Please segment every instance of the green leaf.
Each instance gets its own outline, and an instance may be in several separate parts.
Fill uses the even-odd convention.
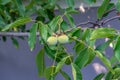
[[[72,69],[73,79],[76,80],[82,80],[82,75],[79,68],[76,64],[72,63]]]
[[[68,14],[76,14],[80,12],[70,7],[66,9],[65,13]]]
[[[112,80],[113,75],[111,74],[113,73],[109,72],[106,74],[105,80]]]
[[[48,26],[44,24],[40,24],[39,27],[39,31],[40,35],[45,42],[47,41],[48,33]]]
[[[17,40],[15,38],[11,37],[12,42],[17,49],[19,48],[19,44]]]
[[[74,62],[80,69],[85,66],[85,65],[88,61],[89,57],[88,53],[89,55],[89,53],[87,48],[84,49],[80,51],[82,52],[80,52],[75,60],[75,62]]]
[[[110,59],[111,64],[116,64],[116,63],[118,60],[115,55],[114,53],[113,55]]]
[[[100,19],[101,19],[104,14],[106,11],[109,4],[110,0],[104,0],[100,7],[98,9],[97,14],[97,18]]]
[[[116,40],[116,42],[114,50],[115,56],[120,63],[120,36],[118,36]]]
[[[61,29],[64,31],[69,29],[71,27],[66,23],[68,22],[64,21],[61,23]]]
[[[115,31],[116,33],[115,29],[111,28],[98,28],[94,30],[91,35],[90,40],[94,40],[100,38],[107,38],[115,35]]]
[[[7,37],[6,36],[2,36],[2,39],[5,43],[7,41]]]
[[[6,25],[4,20],[3,19],[1,15],[0,17],[0,32],[2,30],[5,25]],[[0,13],[1,13],[1,12],[0,11]]]
[[[64,64],[66,60],[69,56],[65,57],[57,64],[55,71],[55,73],[59,72],[62,67]]]
[[[73,61],[73,56],[72,55],[68,55],[70,56],[66,59],[65,63],[66,65],[70,65]]]
[[[51,29],[53,32],[57,30],[58,29],[58,25],[60,25],[61,24],[63,20],[61,16],[57,16],[48,24]]]
[[[45,65],[44,56],[44,52],[45,54],[44,49],[43,47],[38,53],[36,56],[36,63],[38,71],[38,76],[44,76]]]
[[[87,44],[92,47],[94,47],[95,41],[96,40],[90,40],[90,37],[93,30],[88,28],[87,29],[86,28],[82,34],[82,35],[81,39],[87,43],[85,44]]]
[[[69,7],[70,7],[74,8],[75,2],[74,4],[74,0],[66,0],[66,2],[68,6]]]
[[[21,16],[24,17],[25,15],[25,7],[22,3],[22,0],[14,0],[15,3]]]
[[[35,2],[36,1],[32,0],[25,6],[26,10],[27,10],[31,9],[35,3]]]
[[[6,27],[2,29],[2,31],[6,31],[13,28],[17,27],[21,25],[23,25],[28,22],[32,21],[32,19],[27,17],[28,18],[21,18],[17,20],[12,23],[7,25],[8,26],[4,26]]]
[[[109,59],[106,58],[101,52],[97,51],[95,51],[98,56],[100,59],[109,70],[113,73],[114,73],[113,68],[112,70],[112,66]]]
[[[5,5],[10,2],[12,1],[10,0],[0,0],[0,4]]]
[[[113,79],[120,79],[120,68],[116,68],[114,69],[115,73],[113,77]]]
[[[111,10],[114,6],[114,3],[109,3],[108,8],[107,6],[107,10]]]
[[[30,33],[28,38],[28,42],[31,52],[33,50],[36,43],[36,34],[38,26],[38,23],[34,23],[31,28],[30,31]]]
[[[79,54],[81,50],[85,48],[85,45],[81,42],[77,42],[76,40],[76,43],[74,47],[76,53]]]
[[[109,40],[101,44],[96,47],[96,50],[99,50],[100,52],[104,52],[105,50],[113,40]]]
[[[116,9],[119,13],[120,11],[120,0],[117,0],[117,2],[115,6],[116,6]]]
[[[51,66],[47,68],[46,68],[44,72],[44,77],[45,75],[46,80],[55,80],[53,79],[54,75],[53,75],[55,70],[55,66]]]
[[[81,36],[80,32],[81,34],[82,29],[78,27],[79,28],[74,28],[73,31],[72,29],[68,35],[74,37],[80,37]]]
[[[104,77],[105,73],[102,73],[98,75],[92,80],[100,80]]]
[[[51,50],[47,44],[44,46],[47,56],[48,54],[48,57],[54,59],[55,57],[56,51],[55,50]]]
[[[87,61],[86,65],[91,63],[95,57],[95,53],[93,49],[92,48],[88,48],[87,52],[88,50],[88,55],[89,59],[88,57],[88,63]]]
[[[107,10],[105,14],[104,12],[103,18],[104,17],[108,16],[109,12],[109,10],[110,10],[115,6],[114,3],[109,3],[109,4],[106,10]]]
[[[114,74],[109,71],[106,75],[105,80],[119,80],[120,78],[120,68],[118,67],[117,66],[114,70],[115,73]]]
[[[63,76],[65,79],[66,80],[71,80],[70,76],[65,72],[61,70],[60,71],[60,72]]]
[[[69,14],[65,14],[65,15],[69,22],[71,26],[72,27],[76,27],[75,23],[74,25],[74,20],[72,16]]]
[[[89,4],[95,3],[97,1],[95,0],[83,0]]]

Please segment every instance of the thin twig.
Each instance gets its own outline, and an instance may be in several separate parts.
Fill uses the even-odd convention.
[[[111,18],[110,18],[106,20],[101,23],[103,25],[115,19],[116,19],[120,18],[120,16],[116,16]]]
[[[29,36],[29,32],[0,32],[0,36],[14,36],[18,37],[21,36],[28,37]],[[39,36],[39,32],[38,33],[37,31],[36,36]]]
[[[104,13],[104,15],[110,13],[114,11],[116,11],[116,9],[114,8]]]
[[[100,25],[96,23],[91,21],[86,21],[88,22],[85,22],[75,25],[78,26],[90,24],[98,26],[100,26]]]

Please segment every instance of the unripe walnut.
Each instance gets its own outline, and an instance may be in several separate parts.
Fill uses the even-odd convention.
[[[56,45],[57,43],[57,36],[52,36],[47,39],[47,43],[50,45]]]
[[[58,37],[58,42],[64,44],[64,43],[68,43],[69,41],[69,39],[67,35],[63,34]]]

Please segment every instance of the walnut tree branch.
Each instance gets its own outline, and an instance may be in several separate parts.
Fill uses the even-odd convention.
[[[113,17],[103,21],[102,22],[101,24],[104,25],[109,22],[115,19],[116,19],[120,18],[120,16],[116,16],[114,17]]]
[[[29,32],[0,32],[0,36],[13,36],[17,37],[21,36],[28,37],[29,36]],[[37,31],[36,36],[39,36],[39,32],[38,33]]]
[[[90,24],[97,26],[101,26],[100,25],[96,23],[91,21],[86,21],[88,22],[85,22],[75,25],[78,26]]]

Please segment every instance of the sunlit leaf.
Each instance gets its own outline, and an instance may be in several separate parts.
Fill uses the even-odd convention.
[[[31,27],[30,32],[28,39],[28,42],[31,52],[34,48],[36,43],[36,34],[38,26],[38,23],[34,23]]]
[[[41,49],[36,56],[36,63],[38,71],[38,76],[44,76],[45,63],[44,58],[44,49]]]
[[[93,40],[101,38],[107,38],[115,35],[115,31],[116,33],[115,29],[111,28],[98,28],[94,30],[91,35],[90,40]]]
[[[73,79],[76,80],[82,80],[82,76],[81,72],[79,68],[76,64],[72,63],[72,69]]]
[[[28,22],[32,21],[32,19],[30,18],[21,18],[17,20],[12,23],[7,25],[8,26],[4,26],[6,27],[1,30],[4,31],[11,29],[15,27],[17,27],[21,25],[23,25]]]

